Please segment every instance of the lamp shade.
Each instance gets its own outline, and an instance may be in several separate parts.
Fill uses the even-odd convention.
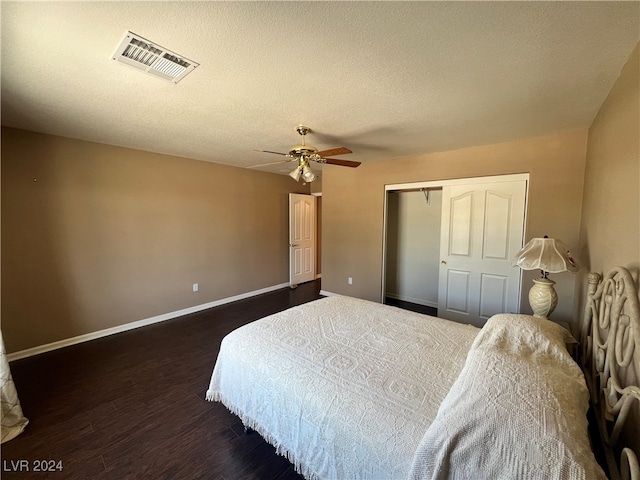
[[[538,269],[548,273],[558,273],[566,271],[576,272],[580,269],[566,245],[560,240],[544,237],[546,238],[533,238],[527,243],[517,255],[512,264],[526,270],[533,270]]]

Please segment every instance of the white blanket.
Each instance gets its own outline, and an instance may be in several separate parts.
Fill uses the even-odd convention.
[[[421,441],[411,472],[411,479],[470,479],[477,480],[522,479],[533,480],[605,479],[604,474],[596,462],[590,447],[587,426],[588,392],[582,372],[566,351],[565,342],[573,340],[565,329],[550,321],[524,315],[503,315],[492,316],[474,342],[463,370],[439,409],[438,414]]]
[[[440,404],[461,370],[470,347],[479,330],[471,326],[458,324],[359,299],[335,296],[302,305],[241,327],[224,338],[207,393],[207,399],[220,401],[241,418],[244,424],[258,432],[292,462],[298,471],[308,478],[335,479],[404,479],[408,475],[418,443],[436,414]]]

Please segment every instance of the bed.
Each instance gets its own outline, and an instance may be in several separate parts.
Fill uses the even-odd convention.
[[[292,462],[298,472],[309,479],[564,478],[587,479],[607,478],[592,450],[587,419],[590,397],[604,432],[602,438],[610,465],[604,467],[614,479],[621,470],[640,480],[634,451],[618,446],[623,439],[637,437],[640,389],[626,384],[638,371],[638,292],[628,271],[618,269],[626,277],[620,290],[631,292],[614,312],[603,305],[611,304],[609,280],[590,287],[579,349],[571,348],[575,338],[559,324],[526,315],[502,314],[492,317],[482,329],[354,298],[333,296],[301,305],[240,327],[223,339],[206,396],[208,400],[219,401],[240,418],[247,429],[255,430]],[[606,346],[620,334],[621,329],[608,331],[620,316],[624,321],[622,361],[623,379],[615,373],[616,387],[609,379],[615,363]],[[584,372],[568,351],[578,351]],[[607,433],[612,424],[617,425],[613,434]],[[603,385],[608,395],[602,400]]]

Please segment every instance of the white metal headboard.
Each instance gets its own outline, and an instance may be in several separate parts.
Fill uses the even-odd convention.
[[[629,271],[622,267],[617,267],[600,280],[601,276],[596,273],[589,274],[589,288],[581,334],[581,361],[590,391],[592,404],[610,476],[613,480],[622,479],[640,480],[640,468],[636,454],[629,446],[637,448],[640,443],[640,336],[640,312],[637,287]],[[630,445],[629,440],[636,442]]]

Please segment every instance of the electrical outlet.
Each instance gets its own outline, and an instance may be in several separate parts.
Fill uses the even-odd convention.
[[[352,277],[348,277],[348,284],[351,285],[353,284],[353,280]]]
[[[196,283],[194,283],[192,288],[193,290],[193,292],[197,292],[199,289],[199,285]]]

